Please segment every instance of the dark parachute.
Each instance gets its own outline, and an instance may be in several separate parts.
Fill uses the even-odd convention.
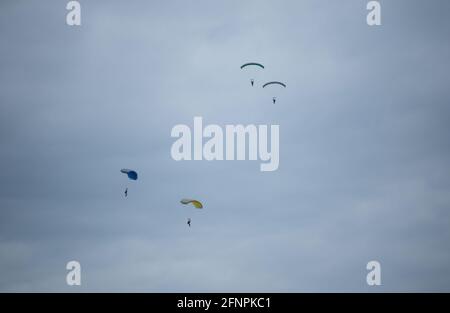
[[[261,64],[259,63],[249,62],[251,63],[246,63],[241,66],[240,68],[242,69],[248,66],[258,66],[262,68],[263,70],[264,68],[265,67]]]
[[[286,88],[286,85],[284,83],[277,81],[270,81],[272,82],[268,82],[263,85],[263,89],[264,88],[269,85],[273,85],[274,84],[284,86],[282,87]]]
[[[279,85],[285,88],[286,88],[286,85],[284,83],[277,81],[272,81],[265,83],[262,87],[264,88],[271,85]],[[276,102],[276,98],[275,95],[272,99],[273,104],[277,103]]]
[[[138,175],[136,171],[128,169],[121,169],[120,171],[125,174],[127,174],[128,178],[132,180],[136,180],[138,179]]]
[[[250,75],[253,76],[250,80],[251,86],[254,86],[255,78],[254,80],[254,75],[258,75],[259,74],[258,72],[262,69],[264,69],[264,67],[262,64],[253,62],[242,64],[240,68],[242,69],[249,68],[245,70],[248,71],[249,71]]]

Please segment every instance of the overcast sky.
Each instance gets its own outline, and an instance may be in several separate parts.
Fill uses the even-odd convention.
[[[224,1],[82,1],[82,26],[66,26],[66,1],[7,1],[0,2],[0,291],[170,291],[174,292],[267,291],[450,291],[450,90],[448,86],[450,79],[450,2],[446,0],[422,1],[404,0],[382,1],[382,26],[370,28],[366,23],[366,0]],[[204,124],[280,124],[280,166],[276,172],[260,172],[259,161],[174,161],[170,155],[172,127],[180,123],[192,126],[194,116],[202,116]],[[366,283],[366,263],[372,260],[381,262],[382,286],[370,288]],[[72,260],[81,262],[82,286],[66,286],[66,263]],[[253,60],[266,66],[251,88],[248,73],[240,70],[240,64]],[[277,104],[259,83],[270,80],[285,81],[288,88],[277,91]],[[179,204],[182,197],[202,200],[205,208],[199,211]],[[137,169],[139,181],[128,181],[121,168]],[[130,188],[127,199],[123,196],[124,187]],[[192,228],[187,227],[186,218],[192,218]]]

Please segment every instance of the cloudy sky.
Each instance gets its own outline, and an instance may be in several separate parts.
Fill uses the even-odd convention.
[[[66,1],[8,1],[0,3],[0,291],[142,291],[157,292],[286,291],[450,291],[450,107],[450,59],[450,3],[446,0],[425,1],[399,0],[382,2],[382,26],[370,28],[366,23],[366,0],[225,1],[81,1],[82,26],[66,26]],[[258,161],[174,161],[170,155],[172,127],[180,123],[192,126],[194,116],[202,116],[205,124],[280,124],[280,166],[276,172],[260,172]],[[372,260],[381,262],[382,286],[369,287],[366,282],[366,263]],[[81,262],[82,286],[66,286],[66,263],[72,260]],[[262,62],[266,67],[251,88],[248,74],[238,67],[248,61]],[[259,87],[261,82],[280,79],[289,85],[285,90],[277,90],[277,103],[272,105],[272,95]],[[206,208],[197,211],[178,203],[184,197],[201,199]],[[118,171],[123,167],[136,169],[140,176],[137,182],[130,182]],[[128,199],[122,194],[126,186],[130,189]],[[187,227],[186,218],[192,218],[192,228]]]

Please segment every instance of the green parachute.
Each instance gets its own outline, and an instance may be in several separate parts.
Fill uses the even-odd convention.
[[[243,69],[250,71],[251,75],[257,75],[259,70],[264,69],[264,65],[254,62],[249,62],[249,63],[242,64],[240,68]],[[252,76],[251,80],[250,78],[251,86],[254,86],[254,76]]]
[[[282,87],[286,88],[286,84],[283,83],[278,81],[270,81],[272,82],[268,82],[263,85],[263,89],[264,88],[267,86],[272,85],[274,84],[284,86]]]
[[[282,82],[276,81],[271,81],[266,83],[261,87],[266,88],[268,86],[274,85],[278,85],[283,87],[286,88],[286,84]],[[274,95],[272,99],[273,104],[277,103],[276,102],[276,98]]]
[[[264,66],[262,64],[258,63],[250,62],[251,63],[246,63],[241,66],[240,68],[242,69],[248,66],[257,66],[263,69],[264,69]]]

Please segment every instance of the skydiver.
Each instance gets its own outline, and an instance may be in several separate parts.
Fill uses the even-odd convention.
[[[253,87],[254,83],[254,79],[251,79],[251,84]]]
[[[187,223],[190,228],[191,226],[191,220],[189,217]]]
[[[273,97],[273,104],[277,103],[276,102],[276,97]]]
[[[127,197],[128,189],[129,188],[126,188],[124,193],[125,195],[125,197]]]

